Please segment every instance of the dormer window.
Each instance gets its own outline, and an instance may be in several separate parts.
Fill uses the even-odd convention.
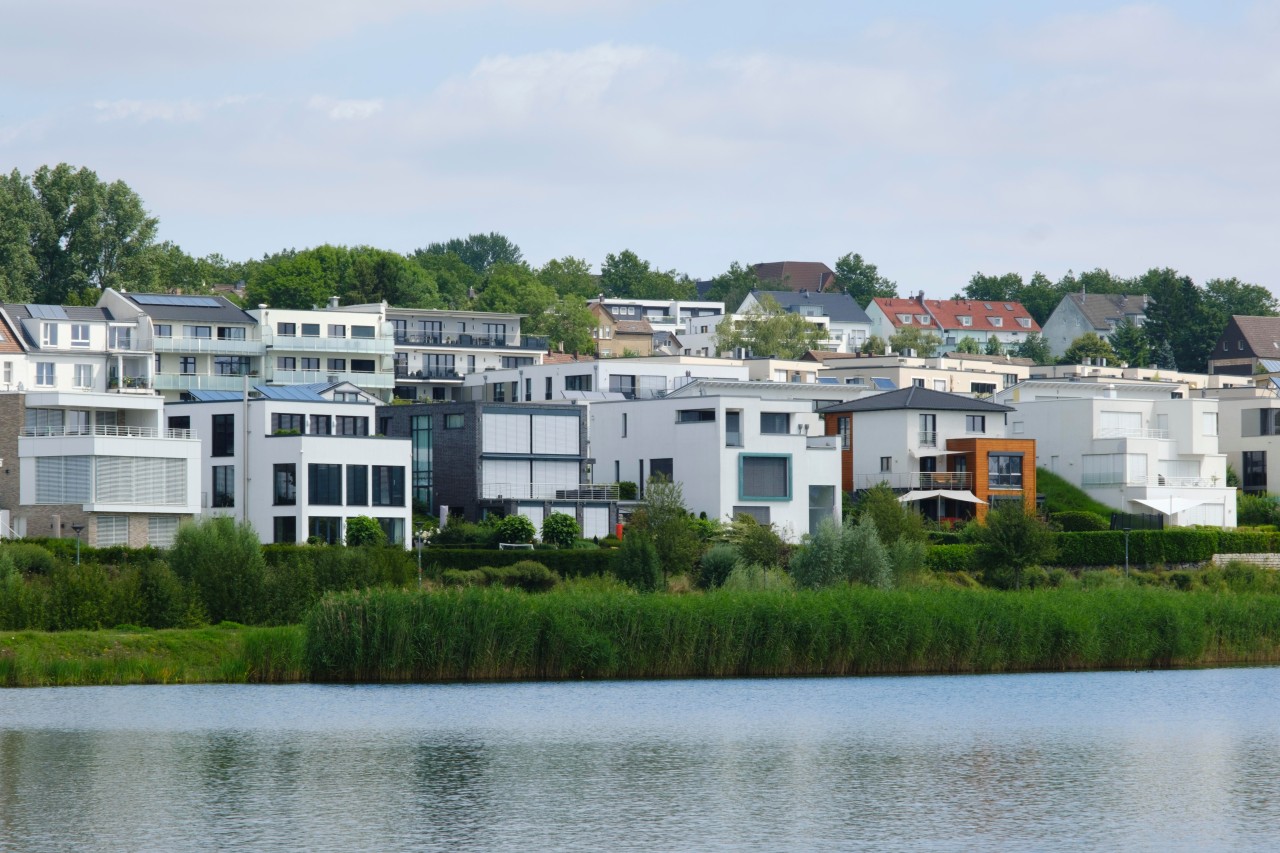
[[[1018,317],[1017,320],[1018,324],[1024,328],[1031,328],[1031,318]]]
[[[994,327],[1002,327],[1003,317],[991,316],[987,318],[990,324]]]
[[[897,314],[896,316],[899,323],[904,324],[912,324],[912,318],[910,314]]]
[[[972,316],[962,315],[958,317],[961,326],[968,327],[972,326],[973,319]]]
[[[916,315],[917,322],[921,325],[928,325],[930,321],[929,315]]]

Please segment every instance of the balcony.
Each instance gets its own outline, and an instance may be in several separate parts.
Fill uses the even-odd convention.
[[[836,435],[828,436],[806,436],[806,447],[809,449],[827,449],[834,450],[839,448],[840,436]]]
[[[395,374],[388,372],[357,372],[294,370],[285,370],[275,369],[270,371],[266,381],[270,384],[281,385],[325,383],[346,381],[361,388],[391,389],[394,385]]]
[[[372,354],[389,355],[394,352],[394,343],[389,337],[376,337],[372,338],[358,337],[284,336],[274,334],[268,330],[264,330],[262,346],[271,348],[276,352],[314,352]]]
[[[918,444],[922,447],[937,447],[937,432],[933,430],[920,430],[918,434]]]
[[[109,376],[107,387],[109,391],[120,393],[151,393],[153,382],[146,376],[125,376],[122,381],[118,376]]]
[[[894,489],[901,490],[949,490],[972,491],[974,484],[973,474],[969,472],[902,472],[856,475],[854,485],[856,489],[865,489],[874,487],[883,483]]]
[[[427,381],[449,380],[461,381],[463,377],[455,370],[440,368],[410,370],[398,366],[395,371],[396,379]]]
[[[1094,438],[1099,439],[1126,438],[1170,440],[1169,430],[1133,428],[1110,427],[1108,428],[1101,428],[1096,431]]]
[[[459,333],[439,333],[401,331],[394,333],[395,345],[402,346],[476,348],[502,348],[535,350],[541,352],[548,348],[548,338],[544,336],[524,336],[514,335],[488,336]]]
[[[245,377],[240,375],[179,374],[167,373],[154,375],[153,386],[156,390],[205,390],[242,391],[245,385]],[[256,375],[250,374],[248,378],[250,387],[259,380]]]
[[[164,429],[148,427],[124,425],[102,425],[66,425],[55,427],[23,427],[19,433],[20,437],[43,437],[96,436],[156,439],[192,439],[196,437],[194,431],[189,429]]]
[[[263,342],[259,340],[242,340],[190,337],[156,337],[153,341],[154,351],[158,353],[170,353],[220,355],[261,355],[263,351]]]
[[[564,484],[526,483],[486,483],[481,486],[481,500],[538,500],[561,501],[618,501],[618,483],[592,484]]]
[[[1130,478],[1124,485],[1131,486],[1164,487],[1171,488],[1214,488],[1225,487],[1225,482],[1222,478],[1195,476],[1191,477],[1177,476],[1156,475],[1154,476]]]

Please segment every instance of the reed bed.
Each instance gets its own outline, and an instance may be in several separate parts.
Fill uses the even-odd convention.
[[[277,682],[306,680],[302,627],[258,628],[225,625],[200,629],[71,631],[63,632],[0,632],[0,687],[235,682]]]
[[[1195,593],[1129,587],[1091,590],[1042,590],[1020,593],[951,589],[885,590],[846,588],[809,592],[720,591],[703,595],[640,595],[612,589],[578,589],[539,595],[489,588],[420,592],[382,589],[328,596],[310,612],[306,626],[306,663],[312,678],[319,681],[400,682],[848,675],[937,672],[941,673],[1161,667],[1280,661],[1280,595]]]

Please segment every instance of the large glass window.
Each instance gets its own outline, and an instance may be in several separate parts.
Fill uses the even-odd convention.
[[[310,415],[310,434],[315,435],[332,435],[332,418],[328,415]]]
[[[318,371],[320,368],[320,357],[300,357],[300,366],[303,371]]]
[[[185,338],[210,339],[212,336],[212,327],[199,325],[184,325],[183,329]]]
[[[565,391],[592,391],[592,374],[579,375],[565,376]]]
[[[368,325],[351,325],[351,338],[368,338],[370,339],[375,337],[375,330],[374,326]]]
[[[301,323],[302,336],[307,337],[319,337],[320,333],[320,325],[317,323]]]
[[[740,496],[745,499],[770,500],[787,500],[791,499],[790,488],[790,458],[786,456],[755,456],[743,454],[740,458]]]
[[[919,414],[919,446],[936,447],[937,441],[936,414]]]
[[[989,466],[989,488],[1007,488],[1020,489],[1022,485],[1022,455],[1002,454],[990,454],[988,458]]]
[[[297,520],[295,516],[290,515],[288,516],[277,516],[273,518],[273,541],[276,543],[295,543],[297,540]]]
[[[660,476],[664,477],[667,481],[674,481],[673,458],[657,458],[650,460],[650,477]]]
[[[400,518],[376,518],[387,538],[388,545],[403,545],[405,540],[404,519]]]
[[[787,434],[790,430],[790,413],[762,412],[760,416],[760,430],[762,434]]]
[[[249,374],[250,369],[250,360],[248,356],[223,356],[214,356],[214,374],[222,376],[241,376]]]
[[[676,414],[676,423],[682,424],[687,423],[715,422],[715,409],[696,409],[694,410],[678,410]]]
[[[283,413],[272,413],[271,418],[271,426],[273,434],[291,433],[302,434],[304,430],[305,416],[301,414]]]
[[[297,335],[297,327],[295,323],[287,323],[283,322],[277,324],[277,336],[292,337]]]
[[[368,436],[368,418],[356,416],[336,416],[336,434],[347,436]]]
[[[342,541],[341,526],[343,520],[339,517],[327,517],[313,516],[308,518],[308,531],[309,539],[313,538],[326,544],[337,544]]]
[[[233,456],[235,445],[235,416],[231,414],[214,414],[212,418],[212,438],[211,455],[215,457]]]
[[[212,467],[213,477],[212,507],[235,507],[235,467],[230,465]]]
[[[411,424],[412,470],[412,498],[414,502],[420,503],[429,510],[433,507],[433,432],[432,417],[428,415],[412,417]]]
[[[351,372],[362,373],[372,373],[376,371],[375,361],[370,359],[351,359]]]
[[[1266,451],[1245,451],[1241,454],[1243,458],[1242,487],[1246,492],[1255,493],[1266,493],[1268,484],[1267,473]]]
[[[313,505],[342,505],[342,464],[310,463],[308,467],[308,502]]]
[[[219,340],[242,341],[246,340],[246,329],[243,327],[220,327],[217,328],[217,336]]]
[[[377,506],[405,506],[404,488],[405,470],[403,466],[373,466],[372,473],[372,505]]]
[[[367,506],[369,502],[368,475],[368,465],[346,465],[346,505],[351,506]]]
[[[273,464],[273,505],[282,506],[287,505],[291,506],[296,504],[296,464],[292,463]]]

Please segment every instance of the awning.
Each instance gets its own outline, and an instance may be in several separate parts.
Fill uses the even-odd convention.
[[[1183,498],[1163,499],[1130,499],[1135,503],[1151,508],[1163,514],[1171,516],[1205,503],[1203,500]]]
[[[939,497],[978,504],[985,504],[987,503],[969,492],[956,490],[919,490],[910,491],[898,498],[899,502],[911,502]]]

